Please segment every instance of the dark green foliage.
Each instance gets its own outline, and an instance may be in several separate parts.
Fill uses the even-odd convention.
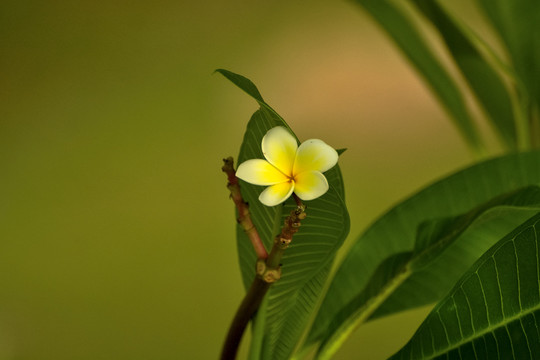
[[[409,342],[393,359],[472,358],[481,359],[536,359],[540,353],[540,334],[538,330],[540,323],[540,277],[539,230],[540,214],[537,214],[510,233],[488,251],[465,273],[446,297],[440,301]]]
[[[392,289],[392,293],[368,316],[375,317],[438,301],[470,265],[499,238],[513,229],[536,210],[529,201],[535,202],[537,198],[535,187],[512,193],[520,187],[540,183],[540,151],[505,156],[478,164],[431,185],[389,211],[372,225],[357,240],[345,257],[332,281],[308,338],[307,345],[336,336],[336,332],[343,330],[341,323],[359,315],[365,316],[362,309],[365,304],[365,293],[374,291],[369,287],[379,287],[379,293],[387,284],[370,280],[378,273],[393,274],[381,264],[387,259],[409,253],[415,260],[408,265],[408,271],[414,271],[414,275],[407,278],[398,286]],[[431,251],[421,257],[419,249],[427,246]],[[430,241],[438,240],[441,247],[429,247]]]

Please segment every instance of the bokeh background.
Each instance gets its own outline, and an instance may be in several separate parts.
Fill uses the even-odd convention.
[[[300,139],[320,138],[337,148],[348,147],[341,159],[352,225],[349,242],[383,211],[421,186],[470,163],[474,159],[433,97],[386,36],[360,8],[347,1],[315,1],[305,2],[248,0],[212,1],[29,1],[7,0],[0,2],[0,360],[58,359],[212,359],[218,356],[227,327],[243,295],[235,246],[233,209],[220,168],[223,156],[237,155],[247,120],[257,107],[254,101],[212,70],[223,67],[251,78],[271,105],[287,120]],[[383,359],[402,346],[429,309],[421,309],[371,323],[357,331],[335,358]],[[458,0],[452,6],[469,6]]]

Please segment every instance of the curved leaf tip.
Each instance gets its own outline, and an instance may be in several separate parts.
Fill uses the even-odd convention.
[[[234,84],[245,92],[259,102],[264,102],[263,98],[255,84],[250,80],[248,78],[225,69],[216,69],[214,72],[220,73]]]

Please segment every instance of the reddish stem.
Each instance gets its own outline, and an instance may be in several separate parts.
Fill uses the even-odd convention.
[[[294,193],[292,195],[298,207],[299,208],[303,208],[304,206],[301,199]]]
[[[222,160],[225,162],[221,170],[226,173],[228,180],[227,186],[230,191],[230,195],[238,211],[238,217],[237,221],[242,227],[250,240],[259,259],[265,259],[269,256],[255,226],[252,221],[249,210],[249,206],[243,199],[240,190],[238,179],[235,174],[234,163],[232,156]]]
[[[293,194],[297,207],[286,219],[280,234],[276,236],[270,254],[268,254],[251,219],[248,204],[242,199],[238,179],[235,174],[233,159],[230,157],[225,159],[222,169],[228,176],[228,188],[231,193],[231,197],[237,208],[239,216],[237,222],[241,225],[251,241],[258,258],[255,278],[234,318],[228,333],[222,350],[221,359],[226,360],[235,359],[240,342],[247,325],[258,309],[264,297],[271,285],[281,277],[281,259],[285,250],[289,247],[293,236],[299,229],[301,222],[306,216],[305,207],[297,195]]]
[[[305,207],[301,202],[298,207],[292,211],[285,221],[281,233],[275,237],[272,249],[266,261],[262,260],[258,263],[256,275],[254,280],[234,318],[226,338],[222,351],[221,360],[232,360],[236,358],[237,351],[244,332],[250,320],[258,309],[263,299],[273,282],[278,281],[281,275],[281,260],[284,252],[289,246],[292,240],[293,236],[299,229],[302,220],[306,218]]]

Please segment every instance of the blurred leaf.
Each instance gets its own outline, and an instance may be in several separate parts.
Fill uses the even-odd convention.
[[[462,214],[497,196],[528,185],[540,183],[540,151],[507,155],[480,163],[450,176],[429,186],[390,210],[367,229],[354,243],[335,274],[307,340],[307,346],[326,336],[328,327],[335,317],[364,290],[369,280],[375,273],[381,262],[396,254],[413,251],[419,225],[427,219],[450,217]],[[436,301],[438,294],[426,293],[422,294],[408,294],[413,302],[407,306],[416,306],[423,303]],[[453,267],[445,271],[454,271]]]
[[[536,103],[537,109],[540,105],[540,1],[536,0],[479,0],[479,3],[491,21],[508,50],[516,74],[519,78],[519,82],[524,86],[528,94],[520,94],[531,101]]]
[[[320,349],[321,358],[326,359],[341,345],[357,325],[373,317],[395,313],[411,307],[423,305],[438,300],[449,291],[465,270],[499,239],[518,225],[540,210],[540,187],[530,186],[498,197],[479,206],[463,215],[424,222],[419,226],[414,250],[396,254],[383,261],[365,288],[335,316],[327,330]],[[474,235],[470,236],[471,229]]]
[[[432,0],[411,0],[417,7],[433,24],[440,33],[453,58],[481,104],[486,111],[493,126],[502,140],[511,148],[515,149],[517,144],[516,133],[512,104],[507,90],[500,77],[485,60],[466,35],[460,29],[437,2]]]
[[[457,247],[454,243],[466,230],[470,231],[471,227],[475,226],[481,229],[479,237],[489,238],[489,234],[484,231],[494,228],[501,229],[507,227],[504,223],[512,213],[525,214],[531,212],[536,213],[540,206],[540,186],[531,185],[496,197],[464,214],[459,216],[423,221],[418,228],[414,249],[412,254],[413,260],[410,266],[412,270],[417,271],[432,263],[435,259],[440,262],[439,256],[451,245]],[[478,241],[474,241],[476,246],[480,245]],[[525,215],[517,215],[518,219]],[[461,256],[462,261],[468,259]]]
[[[483,147],[479,134],[463,100],[461,92],[447,72],[433,54],[408,18],[388,0],[354,0],[360,5],[376,20],[395,42],[412,64],[423,77],[441,103],[451,116],[458,129],[472,148],[478,151]]]
[[[303,331],[328,275],[328,271],[337,250],[345,239],[349,229],[349,216],[343,200],[344,196],[343,182],[338,164],[337,165],[325,173],[330,186],[329,191],[320,198],[306,202],[307,219],[303,220],[301,230],[295,235],[291,245],[282,258],[282,278],[271,287],[266,298],[264,336],[262,340],[262,359],[274,359],[286,358],[291,354]],[[290,129],[281,117],[266,103],[253,83],[245,77],[223,70],[217,70],[258,101],[261,107],[254,114],[248,124],[238,159],[238,163],[254,158],[264,158],[261,148],[261,140],[268,130],[276,126],[285,126]],[[291,198],[283,206],[267,207],[259,203],[258,196],[265,188],[241,182],[242,197],[249,203],[252,218],[268,250],[272,247],[274,237],[278,234],[286,216],[297,206]],[[237,226],[237,235],[238,251],[243,281],[246,289],[253,281],[256,256],[247,237],[241,228]]]
[[[538,225],[540,221],[540,214],[537,214],[505,237],[480,258],[463,276],[450,293],[437,305],[405,347],[391,358],[393,359],[472,358],[495,359],[536,359],[540,353],[540,335],[538,331],[540,324],[540,279],[539,274],[540,262]]]

